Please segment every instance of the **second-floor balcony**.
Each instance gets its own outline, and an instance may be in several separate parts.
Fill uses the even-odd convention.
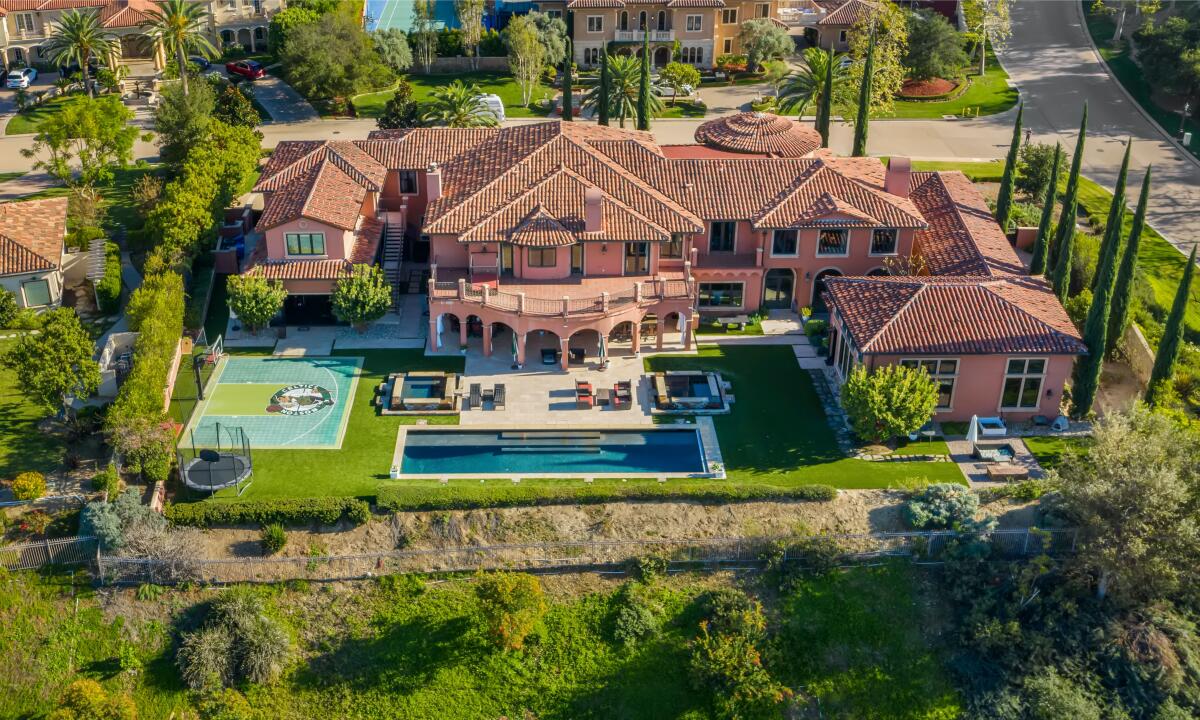
[[[616,30],[614,40],[618,42],[639,42],[643,41],[645,31],[637,29],[635,30]],[[652,30],[649,30],[649,40],[652,42],[672,42],[676,38],[673,30]]]
[[[677,273],[667,276],[649,276],[565,279],[557,281],[504,280],[499,283],[472,283],[459,272],[450,271],[430,279],[428,291],[431,303],[441,300],[464,302],[494,309],[526,315],[568,317],[617,313],[630,307],[645,307],[666,300],[692,301],[696,285]]]
[[[45,27],[41,29],[17,29],[12,31],[10,35],[10,40],[16,40],[14,41],[41,39],[46,38],[47,34]]]

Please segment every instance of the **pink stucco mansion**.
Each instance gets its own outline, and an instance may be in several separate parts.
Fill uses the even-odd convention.
[[[368,140],[283,142],[276,149],[257,184],[266,201],[256,229],[263,236],[242,271],[282,280],[295,302],[317,308],[352,264],[381,262],[397,284],[408,283],[414,266],[429,274],[414,285],[428,294],[428,352],[479,338],[483,354],[512,353],[519,364],[548,349],[565,370],[573,347],[623,341],[632,349],[691,349],[700,315],[745,315],[762,309],[811,307],[831,320],[830,363],[842,378],[856,364],[909,363],[927,367],[943,388],[939,420],[1001,414],[1014,419],[1057,414],[1065,381],[1085,345],[1045,282],[1030,277],[977,190],[958,172],[914,172],[903,158],[843,158],[822,150],[815,131],[774,115],[747,113],[704,123],[693,144],[659,146],[650,134],[582,123],[545,122],[498,129],[428,128],[374,132]]]

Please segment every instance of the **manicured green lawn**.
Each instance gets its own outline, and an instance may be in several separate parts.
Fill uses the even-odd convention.
[[[133,183],[143,175],[155,173],[157,165],[132,165],[114,170],[114,176],[111,182],[99,186],[99,192],[103,200],[106,211],[105,226],[111,228],[123,228],[127,230],[140,228],[142,224],[139,214],[133,203],[131,193]],[[21,199],[37,199],[70,195],[70,190],[65,187],[52,187],[27,196]]]
[[[76,94],[52,98],[36,107],[27,109],[14,115],[5,127],[5,135],[12,135],[36,133],[40,124],[50,117],[59,113],[62,105],[79,96]]]
[[[702,318],[699,326],[696,331],[696,335],[762,335],[761,318],[755,317],[745,327],[740,329],[735,326],[728,326],[713,319],[707,322]]]
[[[1040,436],[1038,437],[1028,437],[1023,440],[1030,452],[1043,468],[1051,469],[1060,464],[1066,454],[1070,452],[1084,452],[1091,438]]]
[[[1160,107],[1153,99],[1153,86],[1147,82],[1146,74],[1130,55],[1129,43],[1125,42],[1114,48],[1111,42],[1115,29],[1114,21],[1111,17],[1090,13],[1091,0],[1081,0],[1088,31],[1100,54],[1117,80],[1142,108],[1169,133],[1176,133],[1180,127],[1180,113]],[[1186,130],[1193,134],[1193,142],[1187,149],[1199,158],[1200,156],[1200,123],[1194,110],[1186,123]]]
[[[35,470],[45,473],[59,468],[66,447],[59,438],[39,431],[36,425],[51,413],[28,401],[19,388],[15,374],[6,368],[0,367],[0,480],[8,480],[20,472]],[[15,344],[15,340],[0,340],[0,354],[4,353]]]
[[[947,443],[940,438],[929,440],[922,438],[915,441],[910,441],[905,438],[899,442],[897,448],[893,451],[892,455],[949,455],[949,450]]]
[[[945,115],[989,115],[1003,112],[1015,106],[1019,98],[1018,88],[1009,85],[1007,73],[993,55],[989,54],[986,72],[982,77],[977,74],[970,75],[971,85],[963,94],[954,99],[941,102],[927,102],[896,100],[892,113],[879,115],[883,118],[916,119],[938,119]]]
[[[655,117],[660,119],[683,118],[697,118],[705,116],[707,109],[704,105],[680,100],[676,105],[670,105],[668,101],[664,101],[663,111]]]
[[[787,346],[701,346],[697,356],[656,356],[645,359],[647,371],[686,370],[716,370],[732,383],[735,400],[731,414],[714,417],[728,477],[730,481],[785,487],[808,484],[825,484],[840,488],[885,488],[910,478],[926,477],[933,482],[964,482],[960,470],[952,463],[879,463],[847,458],[840,453],[833,433],[827,423],[808,374],[798,368],[792,349]]]
[[[507,117],[539,117],[545,114],[536,107],[537,100],[554,96],[554,90],[539,85],[531,95],[531,107],[522,106],[521,90],[511,75],[504,73],[473,72],[451,75],[424,75],[412,74],[407,77],[413,88],[413,98],[418,102],[425,102],[432,92],[448,85],[455,80],[460,80],[467,84],[477,84],[483,93],[499,95],[503,103]],[[384,107],[395,91],[389,90],[357,96],[352,101],[359,116],[373,118],[382,115]]]

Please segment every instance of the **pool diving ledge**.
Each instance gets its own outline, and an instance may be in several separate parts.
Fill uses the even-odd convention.
[[[617,479],[656,478],[662,481],[673,479],[726,479],[725,468],[712,418],[698,416],[694,423],[606,426],[602,428],[580,427],[546,427],[525,429],[508,426],[479,427],[405,426],[399,428],[389,476],[393,479],[447,480],[452,479],[498,479],[518,482],[522,479]]]

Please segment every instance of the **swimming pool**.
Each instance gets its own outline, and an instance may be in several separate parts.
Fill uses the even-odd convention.
[[[445,380],[440,378],[422,378],[406,377],[403,381],[401,398],[429,399],[442,397],[445,384]]]
[[[692,426],[681,428],[661,428],[630,430],[576,430],[570,429],[506,430],[458,430],[409,428],[404,439],[399,470],[402,475],[446,476],[453,475],[477,477],[481,475],[506,474],[559,476],[600,474],[626,477],[669,474],[701,474],[709,472],[698,429]]]

